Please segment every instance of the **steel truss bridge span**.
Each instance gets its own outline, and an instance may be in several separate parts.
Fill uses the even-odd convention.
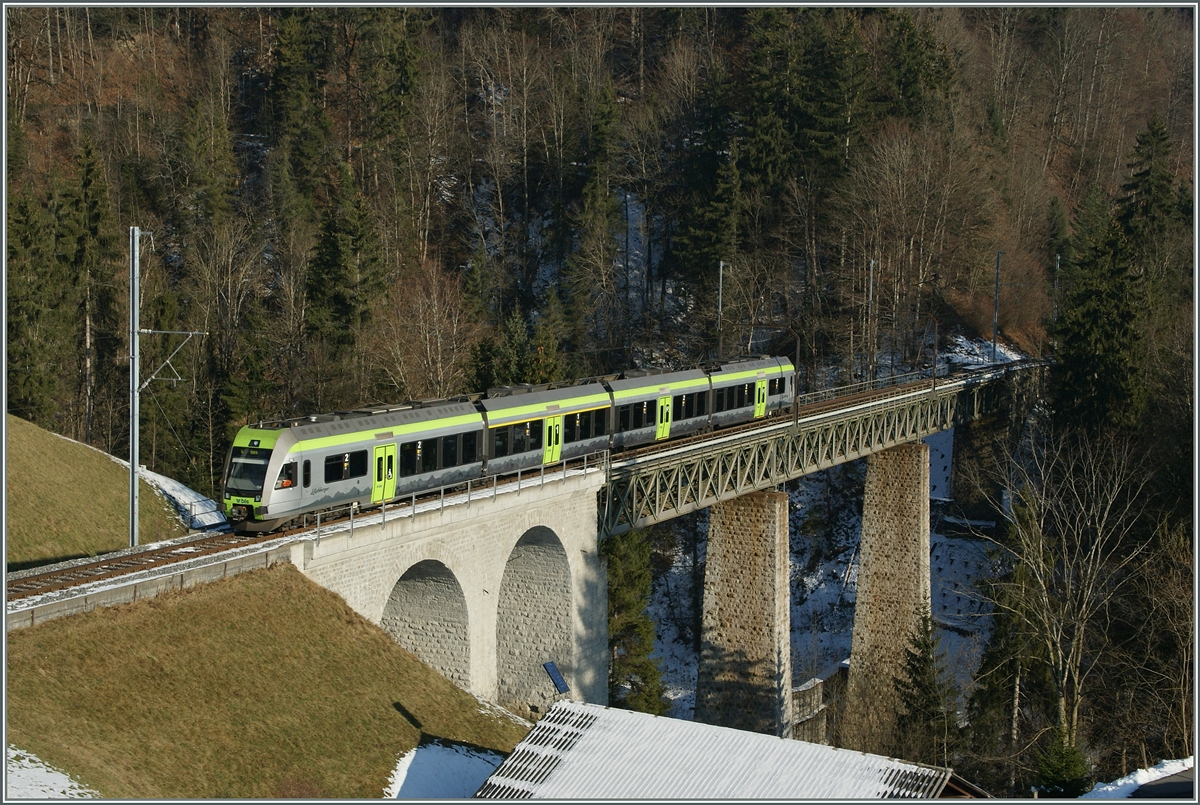
[[[610,465],[607,482],[600,494],[600,530],[602,538],[641,528],[756,491],[770,489],[792,479],[924,437],[998,410],[1004,404],[1006,383],[1014,374],[1042,367],[1041,362],[1024,362],[966,372],[949,378],[929,378],[890,387],[860,391],[806,405],[802,401],[791,414],[783,413],[757,428],[725,434],[716,431],[707,438],[624,459],[616,457]]]

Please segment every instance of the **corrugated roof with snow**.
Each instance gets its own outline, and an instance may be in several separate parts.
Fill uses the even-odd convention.
[[[578,702],[557,702],[476,793],[477,798],[512,799],[662,799],[792,799],[835,798],[840,799],[937,798],[952,776],[952,771],[865,753],[767,735]]]

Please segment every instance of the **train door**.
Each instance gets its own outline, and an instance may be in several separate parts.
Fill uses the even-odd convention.
[[[767,380],[761,379],[756,381],[754,417],[758,418],[765,417],[767,396]]]
[[[374,476],[372,490],[372,503],[378,503],[390,499],[395,496],[396,479],[396,448],[395,444],[376,446],[374,450]]]
[[[658,412],[656,430],[656,440],[661,440],[669,438],[672,414],[672,399],[669,394],[668,396],[659,397],[657,401],[657,406]]]
[[[543,442],[544,448],[544,464],[549,464],[557,462],[561,459],[561,437],[563,416],[545,417]]]

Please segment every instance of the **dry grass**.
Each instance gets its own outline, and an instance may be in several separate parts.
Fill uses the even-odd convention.
[[[85,784],[112,798],[163,798],[380,797],[398,756],[414,747],[423,734],[509,753],[527,730],[509,718],[482,712],[478,701],[424,665],[347,606],[341,598],[304,578],[293,566],[286,564],[148,600],[52,621],[8,634],[7,697],[8,741],[75,775]]]
[[[83,556],[91,556],[129,546],[129,472],[99,451],[68,441],[17,417],[6,415],[6,558],[8,571]],[[141,481],[139,499],[139,542],[146,543],[183,535],[187,531],[168,502],[146,483]]]

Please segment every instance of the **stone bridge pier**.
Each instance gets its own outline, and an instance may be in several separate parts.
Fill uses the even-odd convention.
[[[791,738],[795,718],[791,679],[789,551],[787,497],[783,492],[755,492],[711,507],[702,620],[702,652],[698,674],[695,720]],[[868,456],[857,592],[846,707],[841,724],[842,744],[862,751],[885,752],[892,733],[895,703],[892,680],[903,668],[904,652],[930,600],[929,544],[929,447],[924,443],[899,445]]]
[[[538,716],[560,697],[607,704],[607,636],[606,573],[598,551],[597,493],[605,477],[601,471],[557,479],[492,498],[445,506],[410,517],[405,509],[358,519],[352,533],[346,529],[302,542],[293,548],[293,562],[311,579],[341,595],[354,610],[386,630],[398,643],[460,686],[527,716]],[[553,660],[571,689],[560,696],[542,664]]]

